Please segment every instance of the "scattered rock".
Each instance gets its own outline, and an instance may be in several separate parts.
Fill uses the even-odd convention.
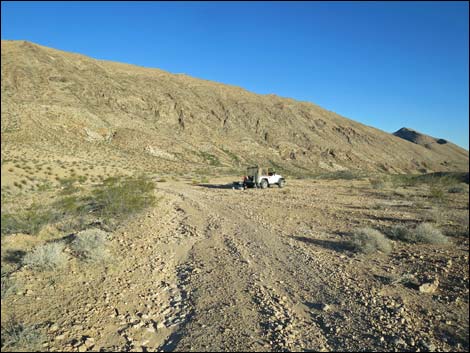
[[[432,281],[433,282],[428,282],[424,283],[419,287],[419,291],[423,293],[434,293],[437,289],[439,285],[439,281],[437,278]]]

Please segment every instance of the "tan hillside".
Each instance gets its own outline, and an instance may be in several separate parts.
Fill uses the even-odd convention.
[[[432,151],[441,156],[443,159],[448,161],[459,156],[464,160],[467,158],[467,164],[468,162],[468,151],[467,151],[445,139],[432,137],[421,133],[409,128],[404,127],[392,134],[403,139],[422,146]],[[445,161],[442,163],[446,164]]]
[[[309,103],[271,95],[253,94],[241,88],[193,78],[185,75],[167,73],[161,70],[92,59],[81,55],[64,52],[22,41],[1,41],[2,65],[2,156],[33,154],[38,158],[57,153],[80,159],[108,159],[112,156],[122,163],[141,163],[147,167],[167,172],[222,167],[235,168],[254,163],[271,163],[281,169],[299,173],[307,173],[325,170],[357,169],[396,172],[468,170],[468,152],[454,145],[445,153],[436,148],[427,148],[353,121]]]
[[[469,352],[469,273],[468,152],[450,143],[422,142],[424,135],[412,142],[350,120],[311,104],[273,96],[256,95],[240,88],[134,66],[96,60],[24,42],[2,41],[1,226],[1,352],[166,352],[170,351],[311,352],[341,351]],[[275,165],[287,181],[264,189],[235,187],[234,179],[252,162]],[[423,171],[439,171],[422,175],[397,174]]]

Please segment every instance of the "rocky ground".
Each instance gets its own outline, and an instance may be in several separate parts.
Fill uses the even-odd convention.
[[[34,325],[41,333],[41,350],[52,351],[464,351],[469,350],[468,209],[468,184],[463,192],[449,194],[439,204],[432,200],[426,186],[398,188],[390,186],[374,189],[367,180],[289,180],[285,188],[233,190],[228,178],[198,184],[182,181],[156,182],[159,203],[108,234],[110,257],[104,264],[85,264],[71,258],[64,269],[39,273],[22,266],[10,276],[19,284],[17,289],[2,297],[2,346],[5,326],[12,318],[25,325]],[[377,252],[368,255],[353,252],[347,245],[348,238],[358,227],[371,227],[386,234],[392,225],[400,224],[410,227],[425,221],[434,223],[451,241],[445,245],[413,244],[393,240],[391,254]],[[15,262],[22,251],[39,241],[35,237],[16,233],[2,238],[2,267]],[[15,350],[13,346],[3,346],[2,351]]]

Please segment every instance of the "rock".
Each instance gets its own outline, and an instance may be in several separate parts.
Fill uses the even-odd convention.
[[[53,333],[59,330],[59,329],[58,325],[55,324],[51,326],[49,330],[52,334]]]
[[[424,283],[419,287],[419,291],[423,293],[434,293],[437,289],[439,285],[439,281],[437,278],[432,281],[433,282],[428,282]]]
[[[95,342],[94,338],[90,337],[86,339],[84,343],[84,345],[88,348],[92,347],[95,343]]]
[[[432,352],[436,350],[436,346],[433,344],[429,342],[422,342],[422,344],[427,351]]]
[[[405,341],[402,338],[398,337],[394,337],[392,340],[392,344],[396,346],[401,345],[405,345]]]
[[[57,336],[56,335],[55,340],[62,340],[66,337],[64,336],[66,335],[62,334]]]
[[[327,311],[331,310],[331,306],[328,304],[321,304],[320,307],[322,311]]]

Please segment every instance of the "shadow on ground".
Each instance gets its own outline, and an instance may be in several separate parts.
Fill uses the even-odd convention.
[[[7,250],[3,258],[4,261],[13,264],[19,264],[21,263],[23,258],[26,254],[26,252],[21,250]]]
[[[231,182],[230,184],[197,184],[197,186],[206,188],[215,189],[230,189],[234,188],[234,186]]]
[[[308,238],[303,236],[291,236],[291,238],[305,243],[320,246],[326,249],[332,250],[338,252],[348,252],[352,251],[352,249],[350,245],[346,242],[342,241],[337,241],[321,239]]]

